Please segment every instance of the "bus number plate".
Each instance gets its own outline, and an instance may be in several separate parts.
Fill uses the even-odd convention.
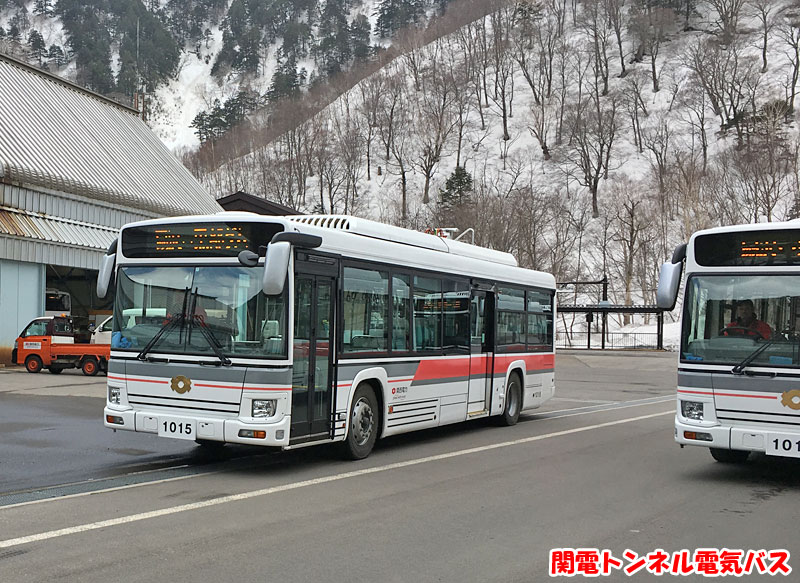
[[[769,433],[766,446],[766,453],[769,455],[800,458],[800,435],[795,434]]]
[[[195,421],[183,418],[159,417],[158,436],[190,440],[195,440]]]

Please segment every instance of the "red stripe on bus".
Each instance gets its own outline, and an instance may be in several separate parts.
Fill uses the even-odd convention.
[[[760,395],[744,395],[740,394],[720,393],[715,392],[714,395],[717,396],[743,397],[751,398],[772,399],[778,399],[777,395],[764,396]]]
[[[524,360],[527,371],[534,371],[542,369],[549,369],[554,368],[555,360],[554,354],[502,354],[504,355],[495,355],[494,370],[495,374],[505,372],[511,363],[518,360]]]
[[[170,381],[164,380],[141,379],[138,378],[128,378],[127,381],[132,382],[144,382],[148,383],[165,384],[169,384]]]
[[[465,377],[469,375],[470,357],[463,358],[436,360],[422,360],[419,365],[412,381],[433,380],[447,378]]]
[[[739,394],[712,392],[698,391],[680,390],[680,389],[676,392],[684,394],[693,394],[713,396],[721,396],[736,397],[751,398],[772,399],[776,399],[779,397],[776,395],[751,395]]]
[[[124,377],[116,377],[118,376],[107,375],[107,378],[110,379],[115,380],[124,381],[127,379]]]

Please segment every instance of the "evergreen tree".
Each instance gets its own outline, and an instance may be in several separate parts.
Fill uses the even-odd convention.
[[[298,74],[294,55],[282,56],[282,51],[279,51],[278,58],[278,65],[272,79],[271,85],[268,91],[267,96],[270,102],[276,101],[282,98],[293,96],[298,94],[300,88],[301,78]]]
[[[398,31],[419,21],[424,14],[424,5],[422,0],[382,0],[377,10],[376,33],[380,36],[386,38],[391,36]]]
[[[371,28],[369,20],[364,14],[359,14],[354,19],[349,28],[350,42],[352,49],[352,54],[355,59],[360,60],[368,59],[372,51],[370,43],[370,38]]]
[[[62,48],[54,44],[49,47],[48,53],[48,59],[51,65],[53,65],[58,68],[62,67],[66,62],[66,56]]]
[[[45,15],[51,15],[53,12],[53,0],[35,0],[34,5],[34,12],[38,14]]]
[[[440,204],[443,209],[450,210],[461,206],[469,202],[470,194],[473,189],[473,181],[471,175],[461,166],[456,166],[453,172],[447,179],[444,189],[440,191]]]
[[[129,95],[142,90],[153,91],[157,85],[169,79],[177,67],[180,56],[180,48],[162,23],[140,3],[126,0],[111,0],[111,8],[118,17],[117,24],[118,34],[122,36],[119,48],[120,68],[117,78],[117,90]]]
[[[32,29],[28,37],[27,43],[30,49],[30,54],[35,59],[41,67],[43,58],[46,52],[46,45],[42,36],[36,29]]]
[[[16,24],[12,23],[9,27],[7,35],[12,41],[19,42],[21,38],[21,35],[19,29]]]

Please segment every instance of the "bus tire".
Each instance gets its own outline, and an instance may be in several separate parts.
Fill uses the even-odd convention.
[[[371,452],[376,442],[379,426],[379,413],[378,404],[373,387],[367,383],[361,383],[356,390],[350,412],[348,432],[343,444],[343,453],[346,459],[357,460],[366,458]]]
[[[84,375],[89,376],[94,376],[98,373],[99,369],[99,365],[97,361],[94,357],[87,357],[82,361],[81,365],[81,369]]]
[[[522,385],[519,374],[515,371],[510,374],[506,390],[504,402],[504,409],[503,413],[498,419],[498,423],[502,426],[514,426],[518,421],[522,404]]]
[[[25,366],[27,371],[31,373],[38,373],[42,370],[43,366],[42,360],[39,356],[35,355],[29,355],[25,360]]]
[[[710,448],[710,452],[713,458],[719,463],[737,464],[746,462],[751,452],[742,450],[733,450],[717,448]]]
[[[60,374],[63,370],[63,368],[59,366],[52,366],[47,368],[51,374]]]

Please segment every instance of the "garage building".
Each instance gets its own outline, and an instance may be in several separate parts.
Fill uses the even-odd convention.
[[[44,314],[46,290],[54,290],[53,299],[70,297],[72,315],[97,319],[112,309],[107,300],[98,300],[93,290],[100,259],[122,225],[132,221],[165,216],[221,212],[213,196],[205,190],[141,120],[137,111],[0,53],[0,362],[8,362],[15,337],[31,319]]]

